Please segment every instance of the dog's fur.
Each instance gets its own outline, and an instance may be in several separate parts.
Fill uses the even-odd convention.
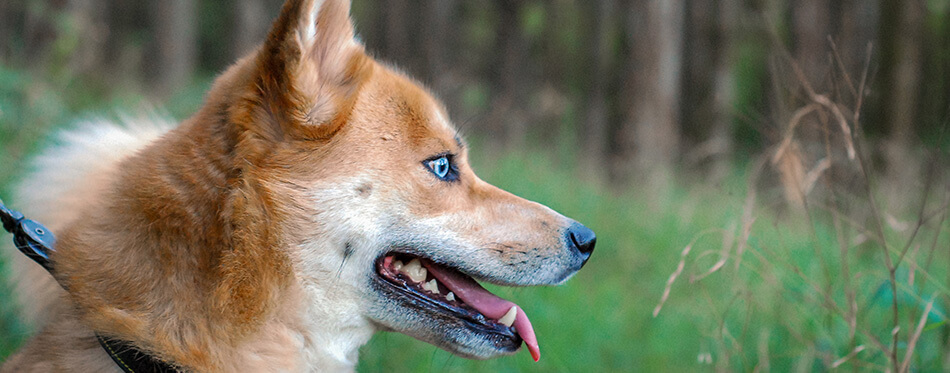
[[[481,335],[457,326],[455,321],[419,307],[378,286],[374,262],[394,248],[430,258],[480,280],[515,286],[560,284],[578,270],[584,261],[565,240],[563,232],[576,223],[541,205],[515,197],[480,180],[467,165],[465,145],[456,134],[442,105],[410,79],[368,57],[354,35],[347,0],[288,0],[262,48],[226,71],[215,83],[202,110],[175,128],[154,119],[122,124],[91,123],[63,136],[63,144],[40,158],[37,171],[26,180],[14,205],[58,233],[54,280],[38,266],[10,253],[26,316],[41,331],[2,367],[4,372],[114,371],[118,369],[95,340],[93,331],[129,342],[186,370],[207,372],[332,371],[353,369],[359,347],[377,330],[400,331],[466,357],[485,358],[514,352],[492,349]],[[424,167],[423,161],[440,154],[453,154],[460,180],[442,182]]]

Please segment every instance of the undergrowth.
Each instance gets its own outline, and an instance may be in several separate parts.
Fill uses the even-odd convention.
[[[598,234],[598,246],[589,264],[564,286],[549,288],[488,288],[522,306],[531,318],[541,343],[542,360],[535,364],[526,353],[489,361],[468,361],[402,335],[381,332],[361,350],[360,371],[660,371],[709,370],[774,371],[847,369],[940,371],[948,368],[950,326],[945,323],[950,300],[950,227],[946,214],[950,196],[939,155],[932,156],[930,179],[908,180],[904,188],[916,208],[888,208],[870,170],[866,188],[842,188],[818,175],[819,187],[804,197],[805,206],[788,208],[778,199],[776,177],[767,159],[737,166],[734,174],[715,184],[682,180],[667,190],[647,194],[634,185],[620,191],[580,178],[571,153],[534,146],[498,155],[480,151],[475,140],[472,164],[484,179],[521,196],[543,203],[593,228]],[[143,97],[125,94],[81,99],[64,95],[70,83],[39,83],[25,73],[0,69],[0,197],[8,197],[10,184],[24,174],[25,157],[38,149],[50,132],[73,119],[100,113],[109,116],[113,107],[142,106]],[[23,342],[26,332],[13,313],[7,281],[0,282],[0,362]],[[182,118],[200,103],[206,82],[171,100],[172,114]],[[844,166],[859,167],[850,159]]]

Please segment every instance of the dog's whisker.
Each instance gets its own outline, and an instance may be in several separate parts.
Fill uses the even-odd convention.
[[[475,121],[476,116],[472,115],[467,118],[456,124],[455,131],[455,136],[464,138],[468,134],[466,133],[469,128]]]
[[[347,262],[350,257],[352,256],[353,252],[352,243],[347,242],[344,249],[343,254],[343,258],[342,260],[336,276],[338,279],[341,278],[343,269]]]

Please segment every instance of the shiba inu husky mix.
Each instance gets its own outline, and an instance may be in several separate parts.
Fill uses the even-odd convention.
[[[441,104],[410,78],[371,59],[354,35],[348,0],[288,0],[263,46],[218,77],[205,104],[193,117],[166,132],[156,119],[121,124],[93,123],[63,136],[62,144],[37,160],[38,170],[26,180],[16,202],[32,218],[47,224],[58,236],[52,278],[43,269],[11,254],[22,304],[40,332],[4,364],[3,372],[120,371],[96,335],[119,340],[180,370],[197,372],[342,371],[354,369],[358,350],[377,331],[398,331],[467,358],[485,359],[515,353],[524,342],[533,358],[539,358],[538,342],[524,309],[483,289],[475,280],[509,286],[555,285],[563,283],[583,266],[595,248],[592,230],[544,206],[516,197],[479,179],[467,163],[467,150]]]

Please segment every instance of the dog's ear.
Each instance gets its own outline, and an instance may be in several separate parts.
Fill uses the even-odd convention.
[[[365,54],[363,46],[355,39],[353,25],[349,15],[350,9],[350,0],[289,0],[285,4],[257,58],[258,78],[252,88],[259,97],[255,97],[255,101],[263,106],[256,109],[266,111],[272,125],[279,127],[268,129],[272,135],[317,138],[325,138],[335,133],[346,120],[347,115],[355,100],[355,94],[369,72],[369,59]]]

